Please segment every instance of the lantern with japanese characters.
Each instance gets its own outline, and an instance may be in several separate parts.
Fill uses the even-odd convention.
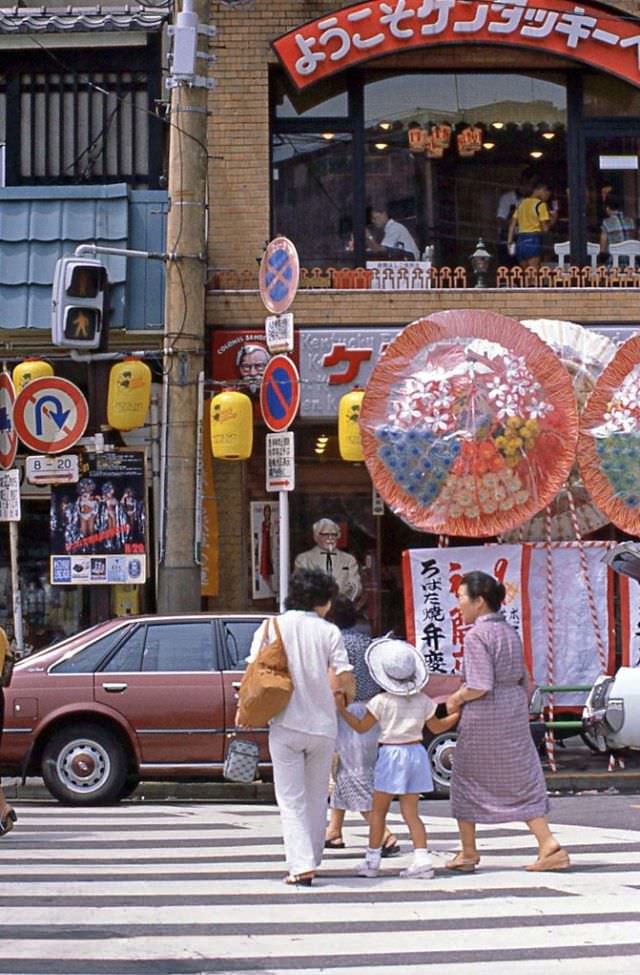
[[[457,136],[457,140],[458,152],[461,157],[469,157],[473,156],[482,149],[482,140],[483,136],[482,129],[477,126],[466,126]]]
[[[438,148],[443,150],[449,148],[450,142],[451,140],[452,128],[448,123],[431,124],[430,133],[432,143],[434,148]]]
[[[251,456],[253,443],[253,407],[251,399],[245,394],[235,391],[224,391],[214,396],[210,402],[210,425],[211,449],[214,458],[222,460],[246,460]]]
[[[135,358],[128,358],[112,367],[109,376],[107,411],[107,423],[116,430],[126,431],[134,429],[143,425],[150,405],[151,383],[151,371],[145,363]]]
[[[48,362],[31,358],[25,360],[14,367],[12,374],[13,383],[17,394],[30,382],[35,379],[54,375],[54,369]]]
[[[364,394],[364,390],[355,390],[341,397],[339,405],[338,433],[339,451],[343,460],[351,462],[362,462],[364,458],[359,425],[360,412]]]
[[[409,149],[414,152],[422,152],[425,147],[425,141],[428,135],[426,131],[421,126],[416,123],[409,125],[408,132]]]

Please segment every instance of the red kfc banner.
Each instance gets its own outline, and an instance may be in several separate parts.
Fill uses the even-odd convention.
[[[493,2],[459,3],[454,0],[373,0],[349,6],[294,29],[274,42],[273,47],[298,89],[370,59],[419,47],[460,43],[503,45],[532,49],[579,61],[616,75],[633,84],[640,85],[640,21],[616,15],[612,10],[561,0],[497,0]]]

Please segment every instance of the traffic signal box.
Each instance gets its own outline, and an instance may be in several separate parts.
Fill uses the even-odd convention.
[[[99,348],[105,319],[105,302],[108,280],[106,268],[97,260],[69,257],[57,260],[54,276],[52,295],[52,341],[54,345],[65,347],[95,349]]]

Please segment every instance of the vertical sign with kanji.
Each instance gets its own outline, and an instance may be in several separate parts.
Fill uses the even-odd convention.
[[[274,434],[267,434],[266,439],[266,490],[270,492],[277,491],[292,491],[295,487],[295,465],[294,434],[289,432]]]

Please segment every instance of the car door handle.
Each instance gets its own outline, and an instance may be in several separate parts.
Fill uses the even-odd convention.
[[[129,684],[125,683],[103,683],[102,686],[105,691],[109,693],[121,693],[127,690]]]
[[[232,686],[234,690],[238,691],[242,683],[239,681],[235,682],[232,682]]]

